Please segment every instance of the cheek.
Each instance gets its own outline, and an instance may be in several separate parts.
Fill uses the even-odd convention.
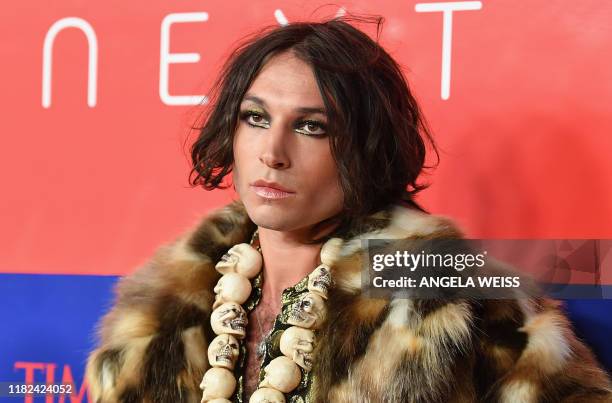
[[[245,138],[244,134],[241,134],[241,130],[239,128],[234,136],[233,145],[233,167],[232,171],[233,182],[237,191],[239,195],[242,187],[241,178],[242,177],[241,172],[248,171],[246,165],[248,162],[249,155],[248,154],[249,147],[245,146]]]
[[[310,164],[309,180],[313,187],[317,190],[317,194],[325,194],[330,202],[337,204],[342,202],[343,198],[343,193],[340,184],[338,169],[336,163],[331,154],[331,152],[328,147],[327,149],[319,150],[319,152],[313,155]]]

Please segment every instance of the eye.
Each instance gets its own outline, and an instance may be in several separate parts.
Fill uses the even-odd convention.
[[[268,128],[271,126],[270,125],[266,118],[260,112],[248,110],[241,112],[240,118],[248,124],[253,127]]]
[[[321,137],[326,135],[325,127],[324,123],[312,120],[306,120],[301,122],[300,122],[296,130],[299,133],[311,136],[317,137]]]

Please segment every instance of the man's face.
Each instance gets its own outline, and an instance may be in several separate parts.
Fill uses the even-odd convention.
[[[233,143],[234,159],[233,181],[239,196],[244,204],[251,219],[259,226],[280,231],[293,231],[307,228],[340,212],[343,205],[343,196],[336,164],[331,154],[329,138],[326,133],[327,120],[323,101],[311,67],[288,51],[273,57],[266,63],[248,90],[240,106],[240,117]]]

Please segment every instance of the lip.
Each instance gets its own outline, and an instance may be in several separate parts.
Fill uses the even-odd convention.
[[[296,193],[284,187],[277,183],[273,182],[269,182],[262,180],[257,180],[250,185],[253,187],[255,193],[261,197],[268,199],[282,199],[290,196]]]
[[[275,182],[270,182],[263,180],[260,179],[252,183],[251,185],[257,187],[264,187],[273,189],[287,193],[296,193],[291,190],[286,188],[279,184]]]

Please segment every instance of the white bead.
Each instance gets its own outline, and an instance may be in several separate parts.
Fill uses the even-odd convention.
[[[231,272],[240,274],[250,279],[254,278],[261,270],[263,262],[261,254],[254,248],[250,244],[242,243],[234,246],[229,250],[215,266],[216,270],[222,274],[230,273]]]
[[[320,264],[308,277],[308,290],[317,294],[326,299],[327,299],[328,295],[328,291],[331,286],[331,277],[330,268],[324,264]]]
[[[251,396],[248,403],[285,403],[285,398],[282,392],[271,388],[260,388],[255,391]]]
[[[265,376],[259,386],[276,389],[284,393],[288,393],[294,389],[299,385],[301,378],[301,373],[298,366],[291,359],[283,356],[274,359],[264,368]]]
[[[301,367],[308,371],[310,371],[312,367],[312,354],[314,347],[315,336],[313,331],[295,326],[291,326],[282,333],[280,340],[280,350],[286,357],[290,358]]]
[[[320,254],[320,258],[322,263],[330,267],[338,260],[342,246],[344,242],[341,238],[331,238],[323,244]]]
[[[250,281],[244,276],[237,273],[231,273],[231,272],[222,276],[214,288],[215,295],[215,300],[213,306],[214,309],[226,302],[235,302],[239,304],[243,304],[247,300],[251,293],[252,287]]]
[[[220,398],[224,398],[226,399],[232,396],[236,386],[236,380],[231,371],[223,368],[210,368],[204,375],[200,387],[203,391],[202,402],[206,402],[212,399]]]
[[[208,348],[208,356],[209,364],[214,367],[220,367],[232,370],[235,366],[239,355],[239,344],[236,338],[229,334],[221,334],[211,341]]]
[[[246,312],[242,306],[234,302],[229,302],[223,304],[213,311],[211,315],[211,326],[216,335],[225,334],[230,334],[241,339],[245,337],[248,320]]]
[[[307,292],[300,297],[300,299],[293,303],[289,309],[289,315],[286,323],[293,325],[311,329],[318,329],[326,317],[327,310],[324,299],[318,294],[311,292]]]

